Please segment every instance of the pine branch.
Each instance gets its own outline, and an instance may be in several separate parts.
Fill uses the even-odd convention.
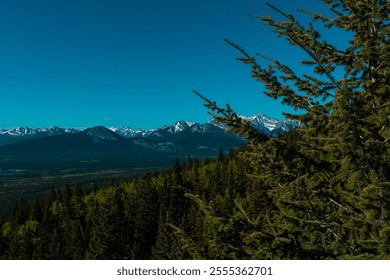
[[[296,44],[308,54],[318,65],[334,85],[336,87],[340,89],[342,89],[342,87],[338,85],[334,78],[333,77],[326,69],[317,56],[309,49],[305,46],[298,40],[290,34],[285,34],[290,40]],[[287,14],[282,11],[271,4],[267,2],[266,3],[267,5],[288,19],[291,24],[298,25],[299,27],[299,23],[295,21],[295,20],[292,15]],[[262,20],[264,19],[260,17]]]
[[[278,8],[268,2],[265,2],[265,4],[269,6],[271,8],[276,11],[280,14],[287,18],[288,20],[292,22],[295,21],[293,17],[291,16],[293,15],[287,14]]]
[[[323,21],[324,22],[331,22],[335,19],[333,19],[329,17],[327,17],[317,12],[311,10],[305,9],[299,9],[298,11],[303,13],[307,13],[313,15],[313,19],[315,20],[319,19]]]
[[[259,70],[262,70],[262,68],[256,61],[253,56],[250,56],[244,49],[225,38],[224,41],[235,48],[242,53],[245,57],[245,59],[238,59],[246,63],[254,64],[253,65],[254,67]],[[275,87],[279,87],[273,80],[268,77],[267,76],[267,80],[271,85],[272,83]]]
[[[257,226],[258,226],[260,221],[261,215],[259,214],[256,219],[257,220],[252,220],[248,215],[246,211],[243,208],[237,201],[238,200],[234,200],[235,205],[236,205],[239,210],[243,215],[249,224],[250,224],[256,227]]]
[[[206,104],[205,106],[213,110],[215,110],[222,115],[227,118],[228,117],[229,117],[225,110],[218,107],[215,101],[213,102],[208,99],[199,93],[198,91],[194,90],[193,91],[195,94],[206,102]]]
[[[271,93],[264,92],[266,95],[276,98],[283,96],[284,98],[283,102],[287,103],[297,109],[301,109],[306,110],[310,109],[310,105],[303,97],[299,95],[293,90],[288,86],[282,87],[281,83],[278,81],[278,77],[272,74],[272,70],[266,70],[261,67],[252,56],[250,56],[246,51],[236,44],[226,39],[225,38],[225,42],[232,46],[242,53],[246,57],[237,59],[247,64],[252,64],[252,76],[263,82],[267,88],[271,90]],[[279,62],[279,64],[282,70],[283,68]]]
[[[292,36],[289,34],[287,34],[287,35],[290,39],[291,40],[299,46],[307,53],[308,53],[310,57],[315,60],[320,67],[326,75],[331,81],[338,89],[342,89],[342,87],[337,84],[337,83],[330,73],[326,70],[324,66],[314,54],[311,50],[308,49],[302,44]]]
[[[217,111],[218,114],[222,115],[222,117],[214,114],[211,114],[214,118],[215,121],[225,124],[228,128],[228,132],[233,131],[237,136],[242,137],[248,141],[252,143],[256,143],[263,142],[269,139],[265,134],[261,134],[247,121],[238,116],[230,107],[229,105],[226,105],[226,109],[220,107],[214,102],[213,102],[195,90],[192,91],[207,103],[203,105],[212,111]]]

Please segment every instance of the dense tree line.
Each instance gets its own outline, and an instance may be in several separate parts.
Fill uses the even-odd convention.
[[[10,217],[1,216],[0,255],[2,259],[182,259],[205,258],[240,258],[249,256],[240,245],[240,219],[229,221],[231,215],[241,214],[235,205],[245,201],[245,207],[256,214],[256,196],[249,180],[245,166],[239,158],[232,155],[225,157],[221,153],[217,159],[207,161],[204,165],[190,157],[182,164],[177,160],[170,171],[151,174],[126,182],[114,182],[103,188],[85,193],[80,187],[72,188],[66,186],[63,190],[53,191],[46,200],[37,200],[30,205],[22,198],[16,205]],[[221,244],[230,242],[235,239],[234,248],[229,245],[225,250],[220,251]]]

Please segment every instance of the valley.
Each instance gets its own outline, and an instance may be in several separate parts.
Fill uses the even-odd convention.
[[[31,202],[38,198],[46,197],[52,190],[63,189],[68,183],[72,188],[78,185],[85,190],[89,190],[106,185],[111,181],[124,181],[149,172],[164,170],[171,168],[177,157],[185,161],[186,155],[159,155],[140,157],[131,157],[131,155],[127,155],[111,157],[96,157],[96,154],[94,158],[89,157],[85,157],[80,160],[75,158],[22,160],[11,160],[0,163],[0,212],[8,214],[12,211],[13,206],[17,200],[23,197],[27,202]]]
[[[72,169],[52,170],[48,169],[38,170],[28,170],[6,171],[2,170],[0,174],[0,212],[7,214],[11,213],[13,206],[17,200],[23,197],[26,201],[31,202],[38,198],[41,199],[47,196],[52,190],[62,189],[68,184],[72,187],[78,185],[85,190],[89,190],[106,185],[109,181],[116,180],[120,181],[128,179],[153,171],[157,168],[162,170],[170,166],[166,166],[137,168],[100,169]]]

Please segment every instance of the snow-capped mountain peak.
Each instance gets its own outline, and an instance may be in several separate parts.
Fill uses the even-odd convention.
[[[83,131],[84,134],[93,136],[96,141],[106,140],[113,141],[117,141],[124,138],[146,138],[159,141],[171,141],[177,137],[186,137],[187,133],[194,134],[223,133],[228,127],[225,125],[212,120],[203,124],[188,121],[179,121],[171,125],[156,129],[139,129],[135,130],[126,126],[119,128],[112,127],[108,128],[100,126],[89,128]],[[4,129],[0,130],[0,146],[5,144],[14,143],[28,139],[57,135],[76,133],[80,132],[79,130],[68,128],[67,129],[54,126],[50,128],[42,128],[20,127],[12,129]],[[296,121],[285,119],[287,120],[280,121],[262,114],[258,114],[253,116],[239,116],[250,122],[253,127],[260,133],[270,136],[276,136],[287,132],[296,127],[301,125]]]
[[[47,134],[51,136],[52,135],[56,135],[63,134],[67,133],[65,131],[65,129],[57,127],[58,126],[54,126],[52,127],[47,130]]]
[[[105,127],[101,126],[98,126],[90,128],[84,130],[83,133],[94,137],[96,139],[101,139],[113,141],[118,141],[121,137],[121,136],[109,129]]]
[[[269,117],[263,114],[256,114],[258,115],[248,117],[246,116],[239,116],[245,120],[249,121],[253,127],[261,131],[264,127],[265,128],[269,131],[273,131],[280,121],[274,118]]]
[[[196,123],[189,121],[179,121],[170,126],[172,128],[172,132],[176,134],[194,125]]]
[[[78,132],[78,130],[70,128],[62,128],[55,126],[48,128],[41,128],[23,127],[19,127],[11,129],[4,129],[0,130],[0,135],[15,137],[39,136],[43,136],[41,137],[70,133],[74,133]]]
[[[36,128],[24,127],[18,127],[13,129],[3,130],[1,131],[1,135],[16,136],[21,137],[19,136],[35,135],[43,132],[47,129]]]
[[[118,128],[114,127],[110,127],[109,129],[114,132],[118,134],[123,137],[128,138],[143,138],[147,137],[156,130],[154,129],[139,129],[135,130],[126,126]]]

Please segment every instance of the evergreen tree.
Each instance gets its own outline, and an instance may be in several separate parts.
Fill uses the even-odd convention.
[[[3,214],[0,214],[0,259],[3,259],[4,257],[7,246],[7,240],[4,238],[3,233],[3,226],[6,222],[6,220]]]
[[[246,243],[251,245],[251,255],[262,258],[390,258],[390,230],[389,226],[390,182],[390,128],[389,62],[390,50],[389,38],[390,5],[388,1],[374,0],[322,0],[330,9],[330,15],[325,15],[312,11],[303,10],[313,16],[307,27],[302,26],[294,17],[267,3],[283,20],[277,20],[270,16],[265,17],[253,15],[271,27],[277,35],[284,38],[291,44],[300,48],[308,55],[301,63],[312,67],[312,73],[299,75],[293,69],[274,59],[261,55],[256,58],[234,43],[225,40],[232,46],[241,52],[242,56],[238,59],[251,66],[253,77],[264,84],[267,90],[265,94],[303,112],[299,115],[285,114],[289,118],[297,120],[303,125],[289,136],[270,139],[258,134],[248,123],[241,119],[229,106],[222,108],[196,92],[202,98],[207,102],[206,106],[216,112],[215,119],[227,125],[239,135],[245,137],[250,143],[245,155],[253,171],[251,176],[261,190],[260,195],[265,198],[258,206],[263,224],[246,233]],[[315,27],[317,23],[335,31],[344,30],[354,35],[345,48],[337,48],[323,39]],[[246,210],[242,209],[244,223],[254,224]],[[261,66],[259,58],[269,62],[266,67]]]
[[[132,259],[150,259],[152,255],[152,248],[156,241],[158,228],[159,214],[158,196],[156,190],[152,185],[150,176],[148,175],[138,181],[136,192],[133,198],[134,202],[133,220],[134,226],[134,239],[132,249]]]
[[[20,197],[20,198],[16,204],[13,211],[12,216],[13,223],[16,225],[19,225],[24,223],[28,220],[29,216],[29,209],[28,205],[26,201],[23,197]]]
[[[31,209],[30,218],[31,220],[42,221],[43,217],[42,205],[41,204],[40,200],[37,198],[32,205]]]
[[[128,258],[130,246],[131,232],[129,228],[128,228],[122,200],[122,189],[116,186],[108,189],[99,191],[96,195],[93,211],[91,211],[90,216],[91,225],[90,232],[90,240],[88,249],[86,255],[86,259],[101,259],[105,260],[110,259],[123,259]]]

